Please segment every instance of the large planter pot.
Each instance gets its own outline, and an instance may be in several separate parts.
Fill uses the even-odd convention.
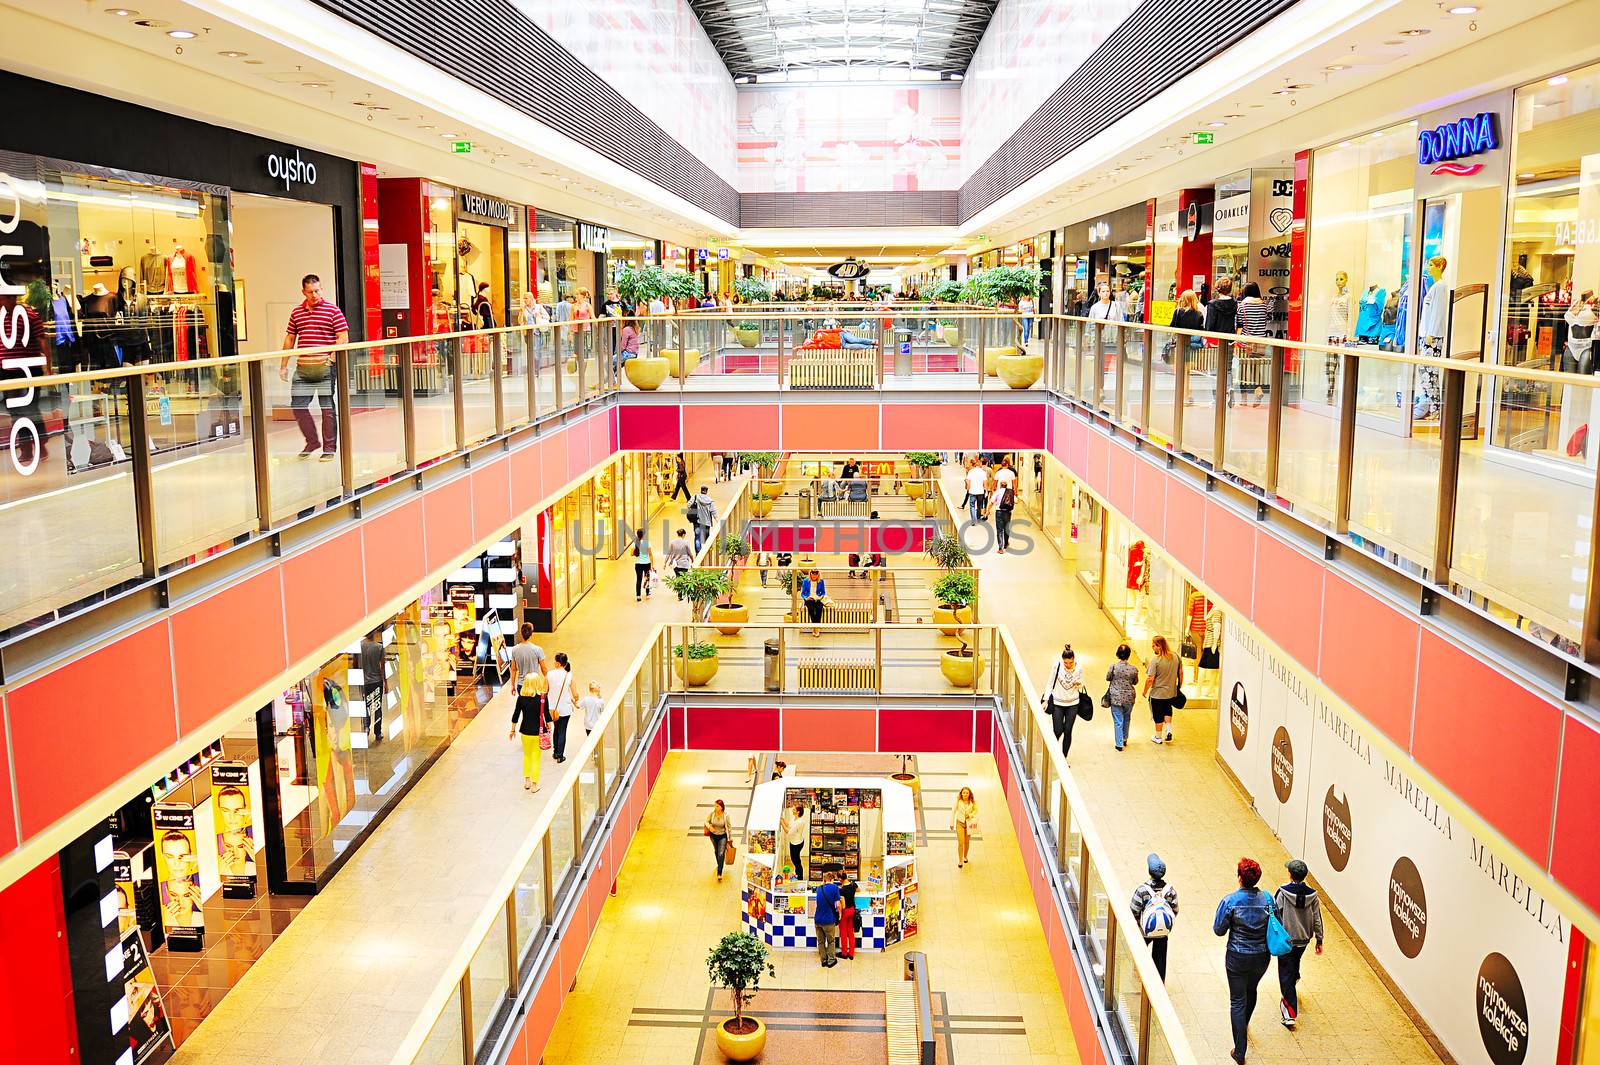
[[[950,325],[940,327],[940,335],[942,340],[948,345],[958,351],[961,349],[961,331],[959,326]]]
[[[640,390],[656,390],[663,384],[669,368],[668,360],[661,357],[643,357],[637,356],[624,362],[623,366],[626,377],[633,386]]]
[[[1000,359],[1007,356],[1014,356],[1018,354],[1017,349],[1013,346],[993,346],[985,348],[983,359],[983,369],[986,376],[997,376]]]
[[[743,604],[732,603],[724,605],[713,605],[710,610],[709,621],[721,634],[730,636],[737,634],[749,619],[749,609]]]
[[[678,349],[665,348],[660,350],[660,356],[668,362],[670,371],[673,376],[681,380],[686,378],[700,362],[701,352],[697,349],[689,349],[683,352]]]
[[[911,500],[920,500],[927,494],[927,486],[926,482],[920,481],[913,481],[905,484],[905,493]]]
[[[734,329],[733,334],[736,340],[745,348],[754,348],[760,343],[760,329]]]
[[[919,515],[926,518],[930,518],[934,516],[936,512],[936,502],[931,498],[922,498],[915,501],[915,505]]]
[[[773,506],[773,500],[764,496],[750,498],[749,507],[752,516],[759,518],[766,518],[770,513]]]
[[[984,668],[984,660],[976,652],[968,651],[964,653],[954,650],[942,653],[940,666],[942,674],[955,686],[961,688],[972,688],[975,676]]]
[[[942,626],[941,630],[944,635],[953,637],[958,634],[960,625],[969,625],[972,620],[972,611],[970,606],[957,608],[941,605],[934,607],[933,616],[933,623]]]
[[[772,500],[782,495],[783,489],[783,482],[775,480],[761,480],[758,485],[758,492],[762,498]]]
[[[718,1048],[728,1060],[738,1062],[750,1061],[760,1055],[765,1046],[767,1033],[766,1026],[759,1019],[746,1016],[746,1023],[754,1022],[755,1029],[747,1034],[737,1034],[729,1031],[727,1026],[734,1022],[732,1017],[718,1024],[716,1031],[716,1041]]]
[[[1012,389],[1026,389],[1031,387],[1041,378],[1043,365],[1043,354],[1038,354],[1001,355],[998,360],[998,376]]]
[[[687,675],[685,671],[685,659],[674,656],[674,672],[691,687],[705,686],[716,675],[719,663],[718,656],[708,658],[687,660]]]

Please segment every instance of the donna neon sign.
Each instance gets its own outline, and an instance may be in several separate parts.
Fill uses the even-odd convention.
[[[1464,176],[1476,173],[1483,168],[1483,163],[1465,164],[1456,161],[1496,150],[1500,145],[1496,113],[1486,111],[1429,129],[1418,130],[1418,165],[1434,167],[1432,173]]]

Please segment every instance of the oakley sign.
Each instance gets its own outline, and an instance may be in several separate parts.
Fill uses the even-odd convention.
[[[1500,145],[1496,113],[1486,111],[1429,129],[1420,130],[1418,134],[1418,164],[1424,166],[1434,166],[1433,173],[1466,176],[1477,172],[1483,168],[1483,163],[1464,164],[1455,161],[1496,150]]]

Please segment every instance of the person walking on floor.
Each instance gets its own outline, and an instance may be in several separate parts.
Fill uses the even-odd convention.
[[[294,376],[290,391],[292,412],[306,443],[299,457],[309,457],[321,450],[322,461],[332,461],[336,454],[334,354],[302,354],[293,358]],[[282,346],[285,350],[322,347],[346,343],[350,340],[348,322],[338,306],[322,297],[320,278],[313,273],[302,278],[303,299],[290,313]],[[317,399],[321,416],[320,444],[317,426],[310,413],[312,399]],[[279,371],[280,380],[289,380],[291,359],[285,357]]]
[[[857,882],[851,879],[847,872],[842,874],[839,886],[841,895],[841,909],[839,927],[839,957],[849,960],[854,960],[856,944],[856,920],[857,916],[856,903]]]
[[[952,811],[952,827],[956,834],[958,847],[958,869],[969,863],[970,834],[978,829],[978,819],[976,800],[971,788],[965,786],[960,789]]]
[[[1016,499],[1015,489],[1010,483],[997,483],[990,512],[994,522],[996,541],[999,554],[1004,555],[1010,541],[1010,525]]]
[[[1080,703],[1087,694],[1083,684],[1083,674],[1071,645],[1066,644],[1052,674],[1045,697],[1055,736],[1061,741],[1063,757],[1069,757],[1074,725],[1079,716]]]
[[[823,882],[816,891],[816,907],[813,919],[817,935],[817,944],[822,967],[831,968],[837,964],[837,949],[839,937],[839,924],[842,912],[842,895],[834,872],[828,871],[823,874]]]
[[[987,499],[989,471],[980,458],[976,459],[966,473],[966,498],[970,518],[973,523],[981,521]]]
[[[800,595],[810,621],[813,626],[812,636],[820,636],[820,624],[826,603],[827,594],[826,581],[821,578],[819,570],[813,568],[802,581]]]
[[[1135,889],[1130,904],[1135,923],[1150,950],[1154,965],[1164,983],[1166,975],[1168,939],[1178,911],[1178,898],[1175,888],[1165,880],[1166,864],[1156,853],[1147,855],[1147,871],[1150,877]]]
[[[675,477],[674,488],[668,500],[675,500],[680,492],[687,503],[691,497],[687,487],[688,477],[688,470],[685,456],[680,451],[675,460]]]
[[[773,563],[772,554],[764,550],[760,550],[755,555],[754,564],[759,574],[761,586],[765,588],[768,584],[769,571]]]
[[[701,550],[717,518],[716,506],[707,486],[702,485],[698,495],[691,500],[687,515],[693,523],[694,531],[694,548],[696,555]]]
[[[1173,743],[1172,718],[1175,702],[1179,695],[1183,678],[1183,660],[1171,650],[1164,636],[1157,635],[1152,638],[1153,660],[1148,664],[1143,692],[1149,701],[1155,730],[1150,740],[1156,744]]]
[[[604,709],[604,702],[600,686],[597,682],[590,682],[587,687],[587,693],[578,701],[578,708],[583,714],[586,735],[591,734],[597,728]]]
[[[512,650],[512,686],[517,693],[508,738],[521,735],[524,789],[538,791],[542,756],[540,738],[545,721],[544,695],[547,690],[543,649],[532,642],[534,625],[524,622],[519,631],[519,641]]]
[[[1285,863],[1291,880],[1280,886],[1274,896],[1274,908],[1287,934],[1291,947],[1290,951],[1277,959],[1278,976],[1281,994],[1280,1013],[1283,1026],[1293,1029],[1297,1023],[1299,1005],[1297,990],[1302,958],[1310,942],[1315,939],[1315,953],[1320,956],[1323,951],[1324,929],[1320,897],[1316,889],[1306,882],[1309,866],[1299,858]]]
[[[666,555],[666,564],[672,575],[682,574],[692,568],[695,552],[689,540],[685,529],[679,527],[674,538],[669,542]],[[677,597],[682,601],[682,594]]]
[[[735,451],[722,452],[721,459],[721,479],[726,482],[731,482],[736,474],[738,455]]]
[[[729,831],[729,823],[724,800],[716,799],[706,819],[704,827],[705,835],[710,839],[715,859],[717,881],[722,882]]]
[[[804,807],[797,801],[780,819],[780,829],[783,844],[787,846],[794,874],[797,878],[804,880],[803,852],[807,838],[807,827]],[[784,763],[778,762],[774,767],[777,774],[781,777]]]
[[[1119,751],[1124,750],[1128,739],[1131,713],[1136,698],[1135,693],[1139,675],[1138,668],[1130,663],[1131,649],[1127,643],[1121,643],[1116,650],[1116,660],[1108,669],[1106,677],[1109,686],[1107,695],[1113,720],[1115,749]]]
[[[634,563],[636,603],[650,597],[651,591],[650,578],[651,580],[653,553],[645,529],[636,529],[632,552]]]
[[[575,706],[571,680],[571,667],[567,654],[559,651],[555,656],[556,667],[549,670],[547,677],[549,715],[553,723],[553,752],[555,763],[565,762],[565,747],[568,728]]]
[[[1273,914],[1273,901],[1257,887],[1262,874],[1261,865],[1249,858],[1240,858],[1236,870],[1239,888],[1220,900],[1212,929],[1217,936],[1226,936],[1225,969],[1230,994],[1230,1015],[1233,1043],[1231,1058],[1238,1065],[1245,1065],[1248,1046],[1248,1026],[1257,1002],[1258,985],[1271,960],[1267,944],[1268,917]]]

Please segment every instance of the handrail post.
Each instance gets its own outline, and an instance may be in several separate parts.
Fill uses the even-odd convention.
[[[1268,416],[1264,482],[1262,486],[1268,496],[1276,496],[1281,452],[1280,445],[1284,399],[1285,366],[1286,350],[1278,344],[1268,344],[1271,355],[1269,370]]]
[[[1357,382],[1360,362],[1354,353],[1341,353],[1339,421],[1336,460],[1336,477],[1333,528],[1336,535],[1342,537],[1348,534],[1353,482],[1353,468],[1357,407]]]
[[[1142,338],[1142,356],[1143,360],[1142,373],[1141,419],[1140,426],[1145,435],[1149,435],[1151,420],[1153,373],[1153,358],[1155,339],[1155,332],[1148,326],[1141,326]]]
[[[564,362],[562,355],[562,339],[564,331],[557,327],[552,327],[551,335],[552,364],[554,387],[554,412],[558,412],[563,408],[564,390],[563,382]]]
[[[1448,587],[1454,535],[1464,413],[1464,395],[1466,370],[1455,367],[1447,357],[1439,371],[1441,375],[1442,405],[1439,425],[1440,441],[1439,475],[1432,573],[1433,584]]]
[[[1124,416],[1126,355],[1125,336],[1125,327],[1118,325],[1112,327],[1115,344],[1114,387],[1114,406],[1112,410],[1112,421],[1121,422]]]
[[[254,473],[257,523],[259,531],[268,532],[271,528],[271,500],[270,451],[268,441],[268,427],[270,419],[266,396],[264,360],[255,360],[246,364],[246,385],[250,414],[250,428]],[[129,402],[130,420],[133,412],[131,382],[130,378]]]
[[[1081,401],[1083,394],[1082,380],[1081,382],[1084,350],[1083,348],[1086,331],[1082,319],[1072,321],[1075,341],[1073,349],[1073,365],[1070,375],[1073,396]]]
[[[881,695],[884,691],[884,664],[882,638],[882,624],[874,624],[873,628],[874,638],[875,692]]]
[[[465,395],[464,363],[461,340],[458,336],[447,341],[446,355],[452,389],[452,403],[456,450],[463,452],[466,448]]]
[[[1102,322],[1096,321],[1089,327],[1093,337],[1091,357],[1089,364],[1092,380],[1089,384],[1090,390],[1091,406],[1095,411],[1101,408],[1101,394],[1103,390],[1104,376],[1102,361],[1104,356],[1106,325]]]
[[[129,448],[132,470],[135,522],[142,577],[153,580],[160,573],[156,541],[151,456],[147,409],[146,374],[128,376]]]
[[[335,442],[338,456],[343,497],[354,495],[354,459],[351,399],[349,348],[335,352],[333,371],[334,375],[336,437]]]
[[[496,332],[489,336],[489,349],[491,388],[494,407],[494,424],[496,436],[503,435],[506,427],[502,374],[504,366],[504,334]]]
[[[980,317],[973,320],[977,323],[977,338],[976,351],[978,387],[982,391],[986,374],[985,359],[988,319]]]
[[[537,419],[538,411],[537,397],[538,385],[538,376],[536,337],[536,327],[526,329],[524,336],[525,372],[527,379],[527,391],[528,421],[531,426]]]
[[[460,1019],[462,1038],[463,1065],[474,1065],[476,1057],[473,1034],[473,1027],[470,968],[470,964],[463,973],[458,986]]]
[[[1231,390],[1231,366],[1233,341],[1220,338],[1217,357],[1212,462],[1212,469],[1219,471],[1223,468],[1226,444],[1226,417]]]
[[[788,328],[793,322],[780,317],[777,322],[777,336],[778,356],[777,377],[777,390],[782,391],[785,386],[787,363],[786,351],[787,353]]]
[[[407,473],[417,469],[417,427],[415,397],[415,340],[398,346],[396,372],[399,396],[401,401],[404,461]]]
[[[1189,337],[1173,336],[1174,356],[1173,363],[1176,375],[1174,383],[1173,401],[1174,405],[1172,424],[1172,450],[1181,454],[1183,447],[1184,413],[1189,399],[1188,390],[1189,368]]]

